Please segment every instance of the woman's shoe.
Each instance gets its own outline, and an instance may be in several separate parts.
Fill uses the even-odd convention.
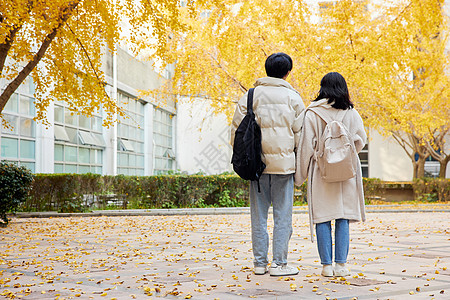
[[[323,265],[322,274],[321,272],[322,276],[329,277],[333,277],[333,269],[332,265]]]
[[[345,263],[336,263],[335,269],[334,271],[334,275],[338,277],[344,277],[350,275],[350,272],[348,268],[347,268]]]

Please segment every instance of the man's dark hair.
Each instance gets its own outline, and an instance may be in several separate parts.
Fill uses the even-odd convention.
[[[288,74],[288,72],[292,70],[293,63],[291,57],[285,53],[279,52],[280,53],[275,53],[270,55],[266,60],[265,64],[265,68],[267,76],[271,77],[282,78]]]
[[[338,109],[345,109],[353,108],[353,104],[350,99],[348,88],[345,80],[343,76],[336,72],[330,72],[323,77],[320,84],[321,88],[317,97],[314,101],[317,101],[321,99],[328,99],[328,104],[332,104],[331,106]]]

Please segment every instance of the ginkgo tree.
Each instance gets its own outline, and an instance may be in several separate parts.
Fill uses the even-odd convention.
[[[445,48],[448,30],[442,11],[443,1],[430,0],[382,1],[378,4],[367,1],[340,0],[334,3],[328,2],[320,4],[319,11],[305,1],[281,0],[275,5],[267,1],[259,0],[240,1],[234,0],[222,0],[219,5],[210,6],[206,14],[199,12],[194,15],[185,13],[181,16],[190,29],[182,34],[175,34],[167,44],[166,63],[177,62],[173,82],[157,92],[187,96],[192,101],[207,99],[216,111],[224,113],[230,118],[234,110],[234,103],[251,86],[256,78],[265,76],[263,63],[268,55],[274,52],[286,52],[293,58],[294,67],[288,80],[300,93],[307,103],[317,95],[321,78],[328,72],[338,71],[346,78],[352,95],[352,99],[363,116],[367,125],[385,135],[393,137],[403,148],[411,159],[414,169],[414,177],[423,177],[425,160],[431,154],[439,154],[442,161],[441,172],[445,172],[442,144],[448,131],[448,103],[449,79],[445,71],[449,64]]]
[[[403,148],[410,158],[414,168],[414,177],[424,176],[424,162],[430,155],[441,160],[440,176],[445,177],[446,167],[449,159],[444,158],[445,145],[445,137],[449,132],[449,114],[450,78],[446,71],[450,64],[446,48],[448,40],[448,29],[444,18],[443,9],[444,1],[422,1],[414,0],[405,2],[395,7],[386,8],[386,15],[392,16],[378,25],[379,35],[373,42],[373,47],[368,56],[370,78],[366,81],[370,86],[364,86],[371,97],[363,97],[364,101],[363,107],[368,125],[377,129],[386,136],[392,136]]]
[[[108,51],[116,51],[115,46],[121,37],[122,26],[126,25],[129,43],[136,49],[146,49],[160,54],[164,50],[169,30],[175,32],[184,29],[179,17],[179,0],[169,0],[147,1],[141,0],[1,0],[0,5],[0,78],[4,83],[0,92],[0,114],[10,98],[27,76],[31,76],[36,86],[35,103],[37,110],[37,119],[45,120],[47,106],[54,100],[64,100],[73,112],[88,115],[102,108],[108,114],[104,124],[110,124],[118,110],[115,100],[110,98],[105,91],[105,78],[101,66],[101,57]]]

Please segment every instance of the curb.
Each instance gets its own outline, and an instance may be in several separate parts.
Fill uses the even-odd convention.
[[[170,209],[140,209],[118,210],[97,210],[92,212],[82,213],[61,213],[53,211],[47,212],[19,212],[11,216],[18,218],[41,218],[64,217],[90,217],[113,216],[163,216],[186,215],[225,215],[250,214],[250,207],[234,207],[232,208],[192,208]],[[424,205],[419,204],[419,205],[400,207],[397,205],[366,205],[366,213],[411,213],[444,212],[450,212],[450,205],[443,204],[429,205],[424,204]],[[306,214],[308,211],[306,206],[293,206],[293,214]],[[270,208],[268,213],[272,213],[272,208]]]

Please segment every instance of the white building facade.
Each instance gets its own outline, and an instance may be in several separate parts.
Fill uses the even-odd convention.
[[[176,123],[176,105],[173,100],[163,105],[155,99],[139,99],[139,90],[146,90],[158,87],[165,79],[155,72],[150,63],[141,62],[120,48],[116,55],[104,55],[104,70],[107,80],[106,92],[117,100],[126,113],[126,117],[120,117],[118,122],[109,128],[101,126],[105,114],[101,111],[89,118],[82,115],[73,114],[66,106],[64,102],[58,101],[50,105],[47,114],[48,125],[32,120],[36,115],[36,109],[34,105],[34,85],[30,78],[26,80],[8,102],[2,113],[5,122],[1,125],[0,142],[0,160],[11,162],[28,167],[35,173],[90,173],[108,175],[150,175],[167,173],[176,169],[176,137],[175,133]],[[0,82],[0,88],[4,88],[5,82]]]

